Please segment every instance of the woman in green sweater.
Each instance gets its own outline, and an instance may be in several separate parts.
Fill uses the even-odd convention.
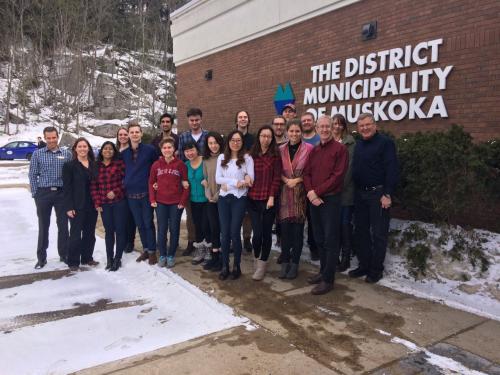
[[[185,156],[187,160],[186,164],[188,171],[188,180],[190,188],[190,196],[192,215],[195,228],[195,241],[193,245],[196,250],[192,260],[192,264],[198,264],[210,258],[210,249],[212,245],[210,239],[210,234],[208,228],[208,221],[206,207],[208,201],[205,195],[205,190],[202,181],[204,180],[203,169],[203,158],[199,153],[197,144],[193,142],[189,142],[184,145],[183,150]]]

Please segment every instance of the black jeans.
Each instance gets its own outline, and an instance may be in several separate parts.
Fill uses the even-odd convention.
[[[206,208],[207,202],[195,202],[191,201],[191,207],[192,215],[196,233],[195,238],[195,242],[201,242],[205,239],[210,244],[210,235],[208,225],[208,221]]]
[[[325,202],[319,206],[315,206],[309,203],[314,234],[314,236],[320,257],[320,270],[323,281],[330,283],[334,283],[335,271],[339,255],[340,229],[340,194],[325,196],[320,198]]]
[[[373,191],[366,191],[356,190],[355,195],[355,231],[360,243],[360,247],[358,253],[358,258],[360,262],[360,268],[367,271],[371,276],[381,276],[383,272],[388,238],[390,215],[390,210],[382,208],[380,200],[383,192],[379,190]]]
[[[93,254],[95,242],[95,232],[97,217],[97,211],[93,208],[88,208],[90,209],[77,210],[74,218],[70,220],[70,230],[68,254],[68,266],[78,266],[82,263],[87,263],[93,260]]]
[[[221,249],[220,232],[220,228],[218,208],[217,203],[207,202],[206,207],[207,217],[210,235],[211,242],[214,249]]]
[[[255,258],[258,258],[263,261],[267,261],[271,250],[272,242],[272,226],[274,222],[276,210],[274,206],[268,209],[266,208],[267,200],[256,200],[248,199],[247,208],[251,218],[252,228],[253,232],[252,243]]]
[[[281,249],[282,259],[283,263],[290,263],[290,261],[295,264],[299,264],[301,253],[302,253],[303,243],[304,223],[281,222]]]
[[[37,211],[39,232],[38,233],[37,255],[38,261],[45,261],[47,257],[47,250],[49,243],[49,233],[50,219],[53,206],[56,214],[56,219],[58,230],[58,236],[57,245],[59,256],[62,258],[67,259],[68,253],[68,240],[69,236],[68,225],[68,219],[63,204],[63,193],[61,187],[58,191],[53,191],[48,188],[38,188],[34,199]]]
[[[133,249],[134,248],[136,232],[137,231],[137,227],[135,223],[133,215],[127,202],[126,223],[126,237],[127,245],[131,245]]]

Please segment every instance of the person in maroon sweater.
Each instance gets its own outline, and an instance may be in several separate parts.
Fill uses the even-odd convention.
[[[343,179],[348,167],[348,153],[346,147],[333,139],[333,119],[327,116],[320,116],[316,125],[320,140],[320,144],[315,147],[311,153],[304,175],[304,182],[310,206],[314,236],[320,255],[320,273],[308,279],[309,284],[317,284],[310,293],[317,295],[328,293],[333,288],[335,269],[339,254],[340,208],[340,195],[343,185]]]
[[[159,266],[171,268],[175,265],[175,256],[179,241],[180,223],[183,210],[189,198],[189,188],[187,182],[188,178],[186,165],[180,160],[175,157],[175,141],[172,139],[165,139],[160,142],[160,147],[163,157],[152,164],[149,179],[149,197],[151,205],[156,210],[158,229],[157,234],[158,244],[160,255]],[[170,234],[169,248],[167,253],[166,238],[166,233],[168,230]]]
[[[113,142],[107,141],[102,146],[99,152],[98,159],[98,171],[97,178],[91,182],[90,186],[92,199],[96,210],[100,213],[105,231],[105,238],[107,261],[106,270],[116,271],[120,268],[122,255],[127,244],[126,230],[127,222],[126,223],[128,206],[125,197],[123,182],[125,167],[123,161],[119,159],[119,153]],[[114,251],[116,241],[116,254]]]
[[[281,160],[274,135],[272,127],[267,124],[258,130],[256,139],[250,153],[254,161],[254,182],[248,193],[248,197],[247,208],[251,218],[252,227],[253,231],[252,244],[255,262],[254,263],[255,272],[252,278],[257,281],[262,280],[266,272],[267,261],[271,250],[272,240],[272,227],[276,214],[275,201],[279,192],[281,176]]]

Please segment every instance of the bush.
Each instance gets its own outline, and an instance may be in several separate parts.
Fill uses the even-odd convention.
[[[407,210],[416,218],[437,222],[455,223],[458,217],[464,217],[473,207],[473,211],[490,210],[500,205],[500,141],[494,141],[478,144],[474,144],[471,136],[458,126],[453,125],[450,130],[443,132],[418,133],[405,135],[396,140],[401,173],[400,183],[397,194],[403,208]]]

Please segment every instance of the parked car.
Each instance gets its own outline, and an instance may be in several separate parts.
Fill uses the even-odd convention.
[[[30,160],[33,153],[37,148],[37,144],[33,142],[27,141],[15,141],[11,142],[0,148],[0,159],[6,160],[21,159],[25,159]]]

